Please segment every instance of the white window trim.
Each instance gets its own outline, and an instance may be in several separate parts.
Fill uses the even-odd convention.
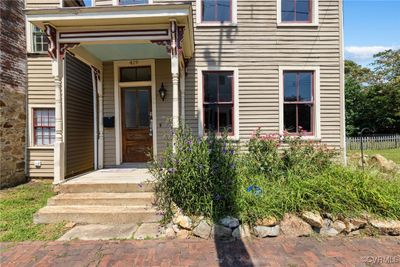
[[[89,7],[93,7],[97,4],[95,4],[96,0],[91,0],[91,6]],[[63,8],[64,8],[63,4],[63,0],[60,0],[60,7]],[[67,7],[65,8],[69,8],[71,7]]]
[[[152,135],[153,143],[153,155],[157,157],[157,110],[156,101],[157,101],[155,65],[155,59],[151,59],[149,60],[143,60],[121,61],[114,61],[114,105],[115,127],[116,161],[116,165],[121,165],[123,160],[122,141],[122,118],[121,95],[121,87],[151,86],[152,115],[152,124],[153,130]],[[142,66],[151,66],[151,81],[141,82],[119,82],[119,69],[122,67],[139,67]]]
[[[202,8],[201,1],[203,0],[196,0],[196,26],[203,27],[207,27],[226,26],[237,26],[237,0],[231,0],[232,2],[232,21],[230,22],[206,22],[202,21],[202,15],[201,17],[202,12]]]
[[[119,1],[120,0],[113,0],[113,6],[120,6]],[[148,0],[148,4],[153,4],[153,0]],[[131,6],[129,5],[120,5],[123,6]],[[136,4],[139,5],[146,5],[144,4]]]
[[[197,67],[197,80],[198,102],[197,100],[198,108],[198,131],[199,137],[204,137],[204,129],[203,124],[204,126],[203,101],[203,72],[208,71],[232,71],[234,76],[234,93],[233,97],[234,105],[234,131],[233,136],[228,137],[234,140],[239,140],[239,131],[240,127],[239,120],[239,69],[236,67]]]
[[[321,134],[320,111],[320,67],[316,66],[280,66],[279,69],[279,134],[282,135],[284,134],[284,92],[283,71],[313,71],[314,73],[314,123],[313,127],[314,131],[314,135],[310,136],[302,136],[303,139],[321,140]]]
[[[27,52],[30,53],[45,55],[47,55],[47,51],[39,52],[34,51],[33,44],[33,27],[35,26],[26,19],[25,22],[26,20],[25,26],[26,26],[25,30],[26,34],[26,44]]]
[[[28,109],[29,111],[29,117],[28,121],[29,125],[28,129],[29,133],[29,149],[53,149],[54,147],[54,145],[35,145],[34,140],[34,133],[33,116],[34,118],[33,110],[35,109],[46,108],[51,109],[49,108],[55,109],[55,105],[53,104],[30,104]]]
[[[276,0],[277,2],[277,26],[292,27],[307,27],[307,26],[311,27],[315,27],[319,25],[319,0],[311,0],[312,4],[312,22],[298,22],[294,23],[286,22],[282,22],[281,9],[281,1],[283,0]]]

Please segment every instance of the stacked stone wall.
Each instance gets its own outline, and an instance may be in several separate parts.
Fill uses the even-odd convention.
[[[0,188],[10,187],[26,181],[25,168],[26,121],[26,96],[27,74],[26,44],[25,37],[25,19],[23,11],[24,5],[23,0],[0,0],[0,90]]]

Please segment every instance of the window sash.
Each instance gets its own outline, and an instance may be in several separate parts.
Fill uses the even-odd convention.
[[[299,0],[292,0],[294,8],[293,11],[289,11],[294,13],[293,18],[293,20],[285,20],[283,14],[283,5],[282,1],[284,0],[280,0],[281,2],[281,11],[280,9],[281,14],[281,18],[282,22],[287,23],[312,23],[313,17],[313,11],[312,13],[313,5],[313,0],[308,0],[308,19],[306,20],[298,20],[297,17],[297,1]],[[317,1],[319,0],[314,0]]]
[[[219,135],[228,128],[228,135],[233,136],[234,134],[234,126],[235,128],[234,121],[235,108],[234,97],[234,71],[203,71],[202,78],[203,76],[203,120],[204,118],[203,124],[204,132],[206,133],[210,132],[210,127],[206,127],[206,112],[208,108],[213,106],[216,108],[217,112],[216,116],[217,120],[217,128],[215,131],[216,134]],[[232,90],[231,97],[231,101],[219,101],[219,81],[217,84],[217,97],[216,101],[205,101],[206,92],[205,83],[205,76],[208,74],[214,74],[231,76],[231,84],[232,82],[231,89]],[[224,129],[221,128],[224,126],[220,126],[220,115],[221,117],[220,108],[223,107],[227,107],[231,109],[231,115],[230,122],[231,126]]]
[[[296,73],[296,95],[297,101],[285,101],[285,82],[284,81],[283,87],[283,112],[285,117],[286,107],[291,105],[297,107],[295,112],[296,116],[296,121],[295,126],[296,128],[294,132],[289,132],[289,134],[298,135],[298,134],[307,135],[313,135],[315,131],[315,127],[314,123],[315,119],[315,96],[314,98],[315,90],[315,71],[283,71],[283,82],[285,79],[286,74]],[[311,101],[299,101],[300,95],[300,85],[299,78],[301,73],[311,73],[311,86],[310,90],[311,96]],[[310,131],[301,131],[299,123],[299,106],[303,105],[310,107]],[[284,118],[284,126],[286,124]]]
[[[31,26],[33,27],[32,32],[32,51],[36,53],[44,53],[48,51],[48,40],[46,36],[40,29],[35,26]]]
[[[218,0],[214,0],[214,14],[213,19],[209,20],[205,20],[205,2],[204,0],[200,0],[201,2],[201,22],[231,22],[233,21],[232,17],[233,9],[232,4],[233,6],[233,1],[231,0],[229,0],[229,7],[230,11],[229,14],[229,18],[226,20],[221,21],[218,18],[219,11]]]
[[[55,112],[54,108],[34,108],[33,111],[33,119],[34,141],[34,145],[45,146],[54,144],[55,140]]]

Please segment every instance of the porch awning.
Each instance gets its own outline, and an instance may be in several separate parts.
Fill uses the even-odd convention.
[[[27,20],[38,27],[44,29],[45,24],[49,24],[55,28],[59,34],[59,43],[70,43],[77,42],[83,44],[129,43],[161,42],[170,40],[169,26],[170,20],[176,20],[177,26],[184,28],[182,44],[183,53],[185,58],[191,58],[194,51],[194,42],[193,27],[192,8],[190,4],[180,3],[174,3],[170,4],[157,4],[125,6],[73,8],[41,9],[25,9]]]

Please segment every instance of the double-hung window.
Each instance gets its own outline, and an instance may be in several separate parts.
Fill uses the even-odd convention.
[[[213,132],[217,134],[220,134],[226,131],[230,135],[234,135],[234,75],[233,71],[203,71],[203,127],[205,133]]]
[[[118,0],[118,4],[121,5],[136,5],[145,4],[149,4],[149,0]]]
[[[278,24],[286,25],[290,26],[291,25],[299,25],[297,24],[306,25],[318,25],[318,0],[278,0],[278,11],[277,9],[278,14],[277,19],[278,17]]]
[[[43,146],[50,145],[54,144],[55,138],[55,108],[33,108],[33,140],[35,146]]]
[[[284,94],[283,92],[284,99],[283,103],[284,123],[284,129],[288,132],[292,134],[309,135],[313,135],[314,131],[314,113],[315,108],[314,97],[314,71],[283,71],[283,86]]]
[[[48,51],[48,40],[46,36],[42,30],[41,32],[41,29],[33,25],[32,26],[32,52],[37,53],[44,53]]]
[[[199,25],[235,25],[237,18],[236,11],[237,13],[237,0],[197,0],[197,20],[196,20]]]
[[[89,7],[93,6],[93,4],[95,0],[62,0],[62,7]]]

